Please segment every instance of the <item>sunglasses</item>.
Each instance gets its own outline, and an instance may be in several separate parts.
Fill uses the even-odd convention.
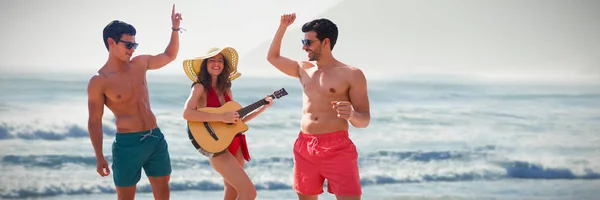
[[[302,39],[304,40],[301,40],[302,44],[306,46],[310,46],[312,42],[315,42],[312,40],[306,39]]]
[[[137,43],[135,43],[127,41],[123,41],[119,39],[114,40],[118,43],[119,42],[125,43],[124,44],[127,49],[135,48],[133,49],[136,49],[137,48],[139,44]]]

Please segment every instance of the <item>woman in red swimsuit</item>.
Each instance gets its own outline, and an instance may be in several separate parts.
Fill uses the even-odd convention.
[[[184,116],[184,120],[201,122],[210,121],[221,121],[225,123],[234,123],[240,120],[237,112],[218,114],[207,113],[196,110],[199,108],[206,107],[219,107],[224,103],[232,100],[231,81],[241,75],[237,70],[238,55],[234,48],[227,47],[222,49],[216,48],[210,49],[207,55],[200,57],[184,61],[184,70],[187,75],[193,82],[190,94],[185,105]],[[192,138],[188,128],[188,134],[193,144],[200,153],[208,157],[212,167],[223,177],[224,183],[225,199],[238,199],[243,200],[256,198],[256,190],[254,185],[244,170],[244,160],[249,161],[250,157],[244,133],[239,133],[233,140],[228,149],[218,153],[209,153],[203,150]],[[260,108],[256,111],[248,115],[241,120],[247,122],[259,114],[272,105],[272,98],[266,97],[268,104]]]

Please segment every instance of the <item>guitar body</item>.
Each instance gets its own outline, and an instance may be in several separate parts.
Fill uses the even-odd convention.
[[[206,151],[210,153],[217,153],[226,149],[231,143],[234,137],[239,133],[247,131],[249,128],[241,119],[237,123],[229,124],[221,122],[196,122],[188,121],[187,123],[194,140]],[[197,109],[200,111],[210,113],[221,114],[227,112],[236,112],[242,108],[240,104],[234,101],[228,101],[220,107],[208,107]],[[214,136],[216,136],[216,140]]]

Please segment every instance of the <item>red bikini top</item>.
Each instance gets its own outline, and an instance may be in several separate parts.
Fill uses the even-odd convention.
[[[221,105],[220,101],[215,91],[212,87],[209,87],[207,94],[206,107],[220,107]],[[231,99],[226,92],[224,94],[225,102],[227,102],[231,101]]]

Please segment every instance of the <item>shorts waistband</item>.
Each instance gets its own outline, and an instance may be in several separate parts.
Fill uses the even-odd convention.
[[[339,131],[335,131],[326,133],[315,134],[305,133],[301,131],[300,132],[298,136],[298,137],[303,138],[309,139],[316,138],[320,139],[333,138],[348,137],[348,130],[337,130]]]
[[[152,135],[158,136],[163,135],[159,127],[152,129],[143,131],[135,132],[119,132],[115,134],[115,137],[120,138],[133,137],[137,136]]]

